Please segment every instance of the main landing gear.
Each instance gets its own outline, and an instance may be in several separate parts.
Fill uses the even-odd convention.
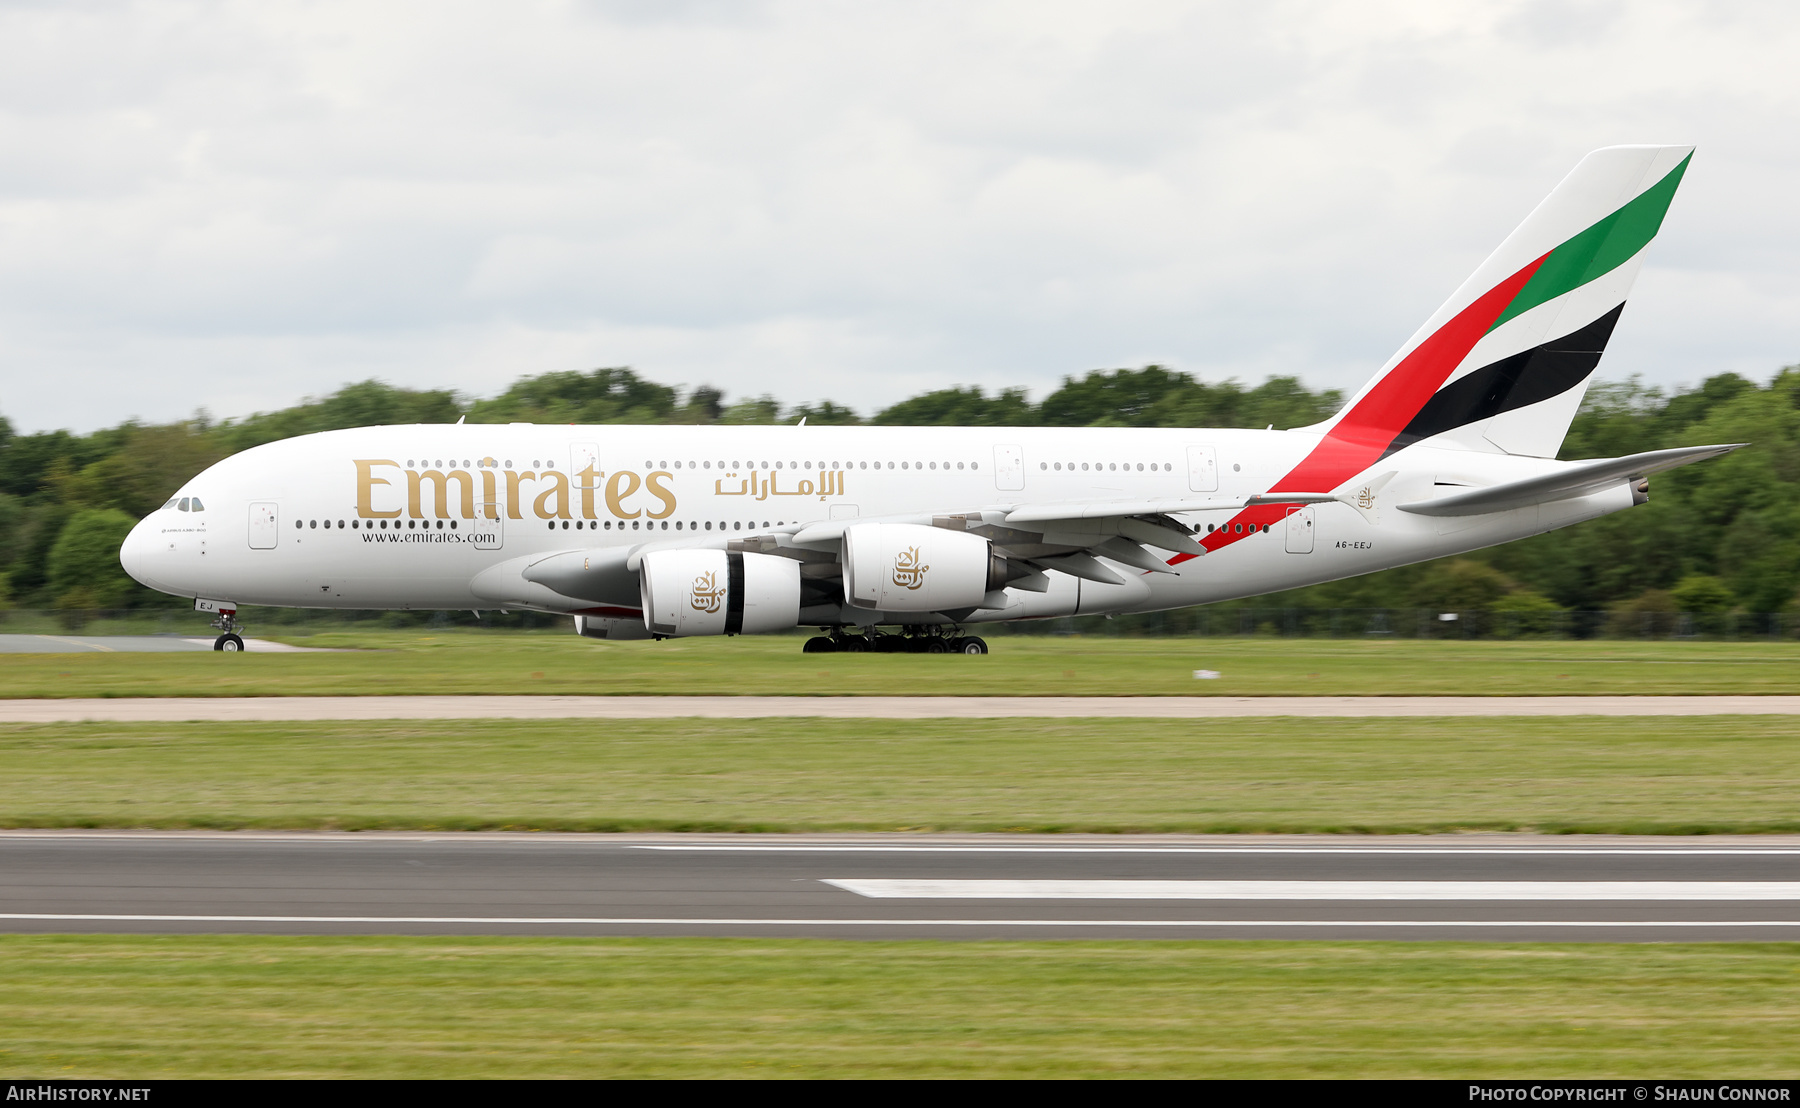
[[[803,653],[912,653],[984,655],[989,652],[987,643],[979,637],[956,634],[945,635],[932,628],[908,628],[901,634],[882,634],[872,630],[864,634],[850,634],[840,630],[808,639],[803,646]]]

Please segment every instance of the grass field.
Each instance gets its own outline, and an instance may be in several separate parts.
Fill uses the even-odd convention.
[[[0,1073],[36,1077],[1009,1077],[1536,1077],[1788,1078],[1800,1067],[1800,955],[1794,945],[1551,945],[1356,943],[1132,942],[955,943],[711,940],[0,936]]]
[[[624,721],[504,721],[11,725],[0,727],[0,826],[51,827],[638,830],[887,830],[1395,832],[1522,829],[1619,833],[1800,831],[1800,721],[1790,717],[1615,718],[1362,720],[1234,719],[1209,723],[1157,720],[903,721],[874,720]]]
[[[608,644],[562,633],[446,632],[337,632],[292,639],[295,644],[341,648],[343,652],[314,654],[16,654],[0,660],[0,697],[444,694],[889,695],[1401,695],[1777,694],[1800,693],[1800,643],[1490,641],[1060,638],[1028,636],[997,638],[991,656],[801,655],[798,637],[709,639]],[[1221,671],[1221,680],[1194,680],[1196,669]]]

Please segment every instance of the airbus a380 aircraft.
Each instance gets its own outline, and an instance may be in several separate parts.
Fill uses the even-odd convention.
[[[374,609],[522,609],[572,615],[577,633],[603,639],[766,633],[818,625],[806,650],[987,651],[966,629],[987,622],[1178,608],[1333,580],[1515,540],[1645,503],[1648,475],[1735,449],[1708,445],[1590,461],[1553,461],[1692,153],[1691,146],[1621,146],[1591,152],[1336,416],[1295,430],[457,425],[382,426],[312,434],[247,450],[204,471],[130,533],[120,557],[134,579],[214,612],[220,650],[239,650],[237,604]]]

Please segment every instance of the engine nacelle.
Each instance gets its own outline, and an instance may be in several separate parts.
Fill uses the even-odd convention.
[[[645,623],[654,634],[673,636],[765,633],[790,629],[798,625],[801,596],[799,562],[785,557],[714,550],[663,550],[644,554],[640,571],[641,597]]]
[[[1008,574],[1005,560],[993,555],[989,540],[970,533],[920,525],[871,523],[849,527],[843,532],[844,590],[849,604],[862,608],[894,612],[938,612],[979,607],[988,591],[1003,588]]]

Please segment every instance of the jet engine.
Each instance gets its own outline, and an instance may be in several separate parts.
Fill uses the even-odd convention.
[[[843,533],[844,596],[856,607],[892,612],[938,612],[979,607],[990,590],[1004,589],[1008,574],[1007,561],[993,554],[989,540],[973,534],[922,525],[869,523],[848,527]]]
[[[754,634],[785,630],[798,625],[801,593],[799,562],[785,557],[714,550],[663,550],[643,555],[640,572],[641,598],[645,624],[657,635],[677,636]]]

